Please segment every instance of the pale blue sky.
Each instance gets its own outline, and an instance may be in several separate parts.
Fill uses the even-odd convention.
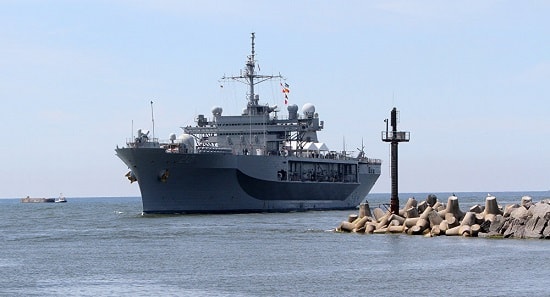
[[[341,150],[345,141],[347,150],[356,150],[364,140],[368,156],[384,160],[383,173],[373,192],[390,192],[389,145],[381,141],[380,132],[385,129],[384,120],[394,105],[401,111],[399,129],[411,131],[411,142],[400,145],[400,192],[549,190],[550,110],[550,2],[542,1],[178,1],[171,0],[111,1],[0,1],[0,96],[2,104],[0,118],[3,135],[0,197],[55,196],[62,192],[67,196],[138,196],[140,189],[123,178],[128,168],[115,156],[114,147],[123,145],[135,128],[151,128],[150,100],[154,100],[156,136],[167,139],[170,133],[181,133],[179,127],[191,124],[198,113],[209,116],[212,106],[222,106],[225,114],[239,113],[246,103],[244,86],[229,83],[221,90],[218,80],[222,75],[239,74],[250,48],[250,32],[256,32],[256,51],[262,74],[283,74],[291,86],[290,101],[300,106],[312,102],[326,128],[318,135],[332,150]],[[285,106],[277,82],[260,87],[261,102]]]

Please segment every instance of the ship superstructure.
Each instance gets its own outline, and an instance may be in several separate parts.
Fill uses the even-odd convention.
[[[362,150],[356,158],[347,153],[329,150],[326,144],[318,140],[317,132],[323,129],[324,123],[320,121],[314,105],[309,103],[304,104],[299,115],[297,105],[287,105],[288,116],[278,116],[278,106],[261,105],[255,90],[256,84],[273,79],[283,79],[280,75],[259,75],[256,70],[254,33],[251,35],[251,53],[247,58],[245,69],[239,76],[222,77],[223,80],[238,80],[248,85],[247,105],[240,116],[223,115],[222,107],[214,107],[210,118],[198,114],[196,125],[183,127],[183,133],[179,137],[171,133],[169,141],[160,141],[154,137],[150,138],[148,131],[138,130],[137,137],[128,142],[126,147],[116,149],[117,154],[128,166],[130,170],[126,176],[140,185],[144,213],[209,213],[308,210],[315,209],[344,209],[356,207],[370,191],[380,174],[381,160],[367,158]]]

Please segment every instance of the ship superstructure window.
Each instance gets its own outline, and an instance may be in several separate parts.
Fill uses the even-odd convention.
[[[289,180],[294,181],[334,182],[351,183],[357,182],[357,164],[351,163],[339,163],[319,162],[297,161],[289,161]]]

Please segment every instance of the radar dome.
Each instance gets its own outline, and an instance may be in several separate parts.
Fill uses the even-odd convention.
[[[315,107],[314,105],[310,103],[305,103],[302,108],[302,112],[305,117],[313,117],[313,116],[315,112]]]
[[[176,141],[176,134],[174,133],[172,133],[169,135],[169,139],[173,142],[175,139]]]
[[[212,109],[212,114],[215,116],[219,116],[221,115],[223,111],[222,107],[216,106],[215,105]]]
[[[287,109],[289,112],[290,113],[296,113],[298,110],[298,106],[296,104],[292,104],[288,106]]]
[[[177,137],[177,142],[185,146],[187,149],[192,150],[194,149],[194,140],[193,136],[184,133]]]
[[[298,106],[296,104],[292,104],[287,107],[287,108],[289,115],[289,119],[294,120],[292,119],[297,119]]]

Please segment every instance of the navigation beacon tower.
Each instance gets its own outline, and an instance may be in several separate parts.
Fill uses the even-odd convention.
[[[397,109],[394,107],[391,112],[391,121],[392,131],[388,131],[388,119],[385,119],[386,125],[386,131],[382,133],[382,141],[391,143],[391,179],[392,187],[391,191],[390,210],[393,214],[398,214],[399,212],[398,184],[398,142],[409,142],[410,138],[410,132],[397,131]]]

